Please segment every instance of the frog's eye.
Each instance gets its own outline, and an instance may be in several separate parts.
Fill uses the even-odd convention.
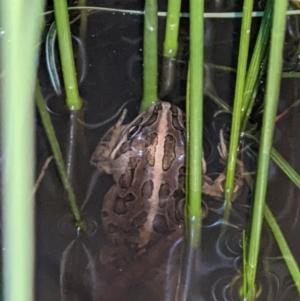
[[[128,133],[127,139],[130,140],[137,135],[140,131],[141,127],[139,125],[135,125],[131,127]]]

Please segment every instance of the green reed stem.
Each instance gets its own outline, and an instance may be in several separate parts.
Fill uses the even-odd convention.
[[[61,151],[58,142],[56,138],[55,132],[48,112],[46,106],[40,87],[39,83],[37,81],[36,88],[36,96],[35,98],[37,107],[39,111],[45,131],[48,138],[57,167],[59,173],[61,178],[62,183],[67,193],[70,204],[71,209],[73,214],[76,221],[76,225],[82,230],[85,230],[85,225],[81,218],[80,213],[76,204],[76,198],[74,192],[72,188],[65,168]]]
[[[174,86],[175,75],[176,69],[176,59],[178,47],[178,35],[180,20],[181,0],[168,0],[168,8],[166,22],[166,31],[163,50],[163,58],[161,70],[161,75],[160,96],[162,97],[172,90]]]
[[[6,32],[1,38],[1,69],[2,73],[1,92],[1,158],[3,162],[1,167],[2,175],[2,209],[3,243],[2,248],[3,279],[4,288],[0,291],[3,296],[3,300],[10,301],[20,300],[25,301],[34,301],[34,195],[33,191],[34,173],[34,106],[32,100],[36,74],[39,39],[43,22],[42,14],[45,1],[28,0],[26,4],[20,0],[11,0],[9,1],[1,1],[1,27]],[[30,17],[25,13],[26,9],[30,9]]]
[[[224,216],[226,220],[228,218],[231,206],[231,201],[233,189],[238,146],[240,137],[241,117],[241,111],[243,103],[243,99],[247,66],[248,53],[249,49],[250,35],[252,14],[253,4],[253,0],[245,0],[244,2],[242,24],[240,39],[239,52],[237,71],[236,87],[235,92],[232,123],[229,150],[226,174],[225,191],[225,209]]]
[[[260,27],[256,41],[255,46],[247,74],[245,84],[242,111],[242,122],[244,123],[245,118],[247,111],[254,89],[257,84],[257,82],[263,61],[267,53],[267,49],[269,44],[270,31],[271,27],[271,18],[273,6],[273,0],[268,0],[265,8],[264,15],[261,22]],[[252,107],[248,110],[248,111],[252,111]]]
[[[146,0],[145,3],[144,31],[144,41],[143,52],[144,56],[143,59],[144,67],[143,90],[143,98],[141,106],[141,112],[152,105],[157,102],[157,74],[158,66],[157,68],[158,52],[158,27],[157,4],[157,0]]]
[[[77,83],[75,66],[74,59],[69,21],[67,2],[66,0],[54,0],[54,9],[57,31],[60,53],[61,62],[65,88],[66,98],[67,105],[70,110],[78,110],[82,105],[82,101],[79,95]]]
[[[168,3],[167,17],[166,24],[166,33],[164,42],[163,55],[164,57],[175,58],[177,54],[178,46],[178,33],[180,21],[181,0],[169,0]]]
[[[258,167],[254,200],[250,239],[247,269],[247,275],[248,285],[247,298],[250,300],[254,300],[255,294],[255,280],[260,242],[261,231],[262,227],[263,213],[265,202],[267,183],[268,171],[272,142],[275,118],[279,96],[280,81],[282,65],[282,54],[286,21],[287,1],[275,0],[274,3],[274,8],[273,23],[271,35],[270,57],[269,60],[267,81],[266,88],[265,107],[263,117],[262,133],[261,135],[258,162]]]
[[[273,147],[271,150],[271,157],[274,161],[280,168],[289,178],[300,190],[300,176],[291,166]]]
[[[283,234],[282,233],[272,213],[267,205],[265,204],[263,213],[266,220],[273,233],[284,259],[292,277],[296,285],[298,292],[299,294],[300,292],[300,271],[297,263],[293,255],[290,250],[286,241]]]
[[[190,2],[190,84],[189,93],[190,97],[189,104],[189,117],[188,121],[189,133],[188,170],[189,174],[188,189],[188,201],[187,208],[190,226],[190,242],[192,247],[196,247],[200,244],[202,211],[201,204],[202,172],[202,146],[203,124],[203,74],[204,26],[204,21],[203,17],[204,11],[204,1],[192,0]]]

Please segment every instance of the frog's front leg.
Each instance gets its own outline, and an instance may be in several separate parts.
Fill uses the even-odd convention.
[[[224,170],[214,181],[210,178],[204,174],[203,177],[203,183],[202,190],[204,194],[209,195],[215,198],[224,198],[224,188],[225,176],[226,170]],[[244,172],[244,165],[241,160],[237,159],[235,174],[234,182],[233,197],[233,201],[238,194],[238,193],[244,182],[243,176]],[[224,135],[223,130],[220,130],[220,142],[217,147],[219,153],[221,158],[221,162],[225,165],[227,161],[228,151],[224,139]]]
[[[113,172],[112,167],[112,163],[115,158],[113,157],[115,156],[114,151],[123,133],[122,132],[126,125],[122,125],[127,113],[127,109],[124,109],[119,119],[116,124],[111,127],[104,135],[98,144],[91,158],[90,163],[95,166],[100,170],[108,174],[112,174]]]
[[[235,170],[234,184],[233,193],[233,202],[237,196],[240,189],[243,186],[244,182],[243,173],[244,175],[244,165],[242,161],[237,158]],[[221,161],[225,166],[227,161],[228,155],[227,147],[224,140],[224,135],[223,130],[220,130],[220,142],[217,147],[218,150],[221,158]],[[226,170],[224,170],[214,182],[218,191],[222,192],[222,196],[224,192],[224,188],[225,176]]]

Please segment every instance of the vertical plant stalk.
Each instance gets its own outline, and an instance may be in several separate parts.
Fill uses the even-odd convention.
[[[266,90],[265,103],[263,118],[262,132],[260,141],[260,145],[258,161],[258,168],[256,182],[256,186],[254,198],[253,215],[251,229],[247,267],[247,279],[248,283],[247,288],[247,300],[253,300],[255,296],[255,279],[257,266],[257,262],[260,244],[260,239],[265,201],[267,184],[268,170],[269,165],[275,119],[278,102],[282,67],[282,54],[286,21],[287,1],[274,0],[274,7],[273,24],[271,34],[271,38],[270,55],[268,67]]]
[[[34,199],[32,194],[34,181],[34,114],[33,95],[36,73],[39,39],[43,22],[42,17],[44,2],[40,1],[29,0],[25,3],[19,0],[11,0],[9,1],[1,1],[1,26],[5,32],[1,42],[1,66],[4,76],[2,77],[3,85],[1,91],[1,130],[3,165],[2,169],[3,173],[2,183],[3,195],[2,203],[3,239],[3,264],[4,300],[9,301],[30,301],[34,300],[33,288],[34,284]],[[27,17],[30,9],[30,18]]]
[[[80,109],[82,105],[82,101],[79,95],[77,83],[76,74],[72,44],[69,22],[68,9],[66,0],[54,0],[54,10],[57,30],[61,61],[63,74],[67,105],[70,110],[76,110]]]
[[[63,185],[67,193],[71,208],[73,214],[77,225],[81,230],[85,230],[85,225],[81,218],[80,213],[76,204],[76,199],[68,177],[68,175],[64,167],[64,163],[58,142],[56,138],[55,132],[51,122],[51,120],[44,101],[41,91],[39,83],[37,81],[36,88],[36,104],[38,108],[42,121],[45,130],[52,150],[53,156],[55,160]]]
[[[191,0],[190,3],[190,81],[189,94],[190,98],[188,103],[190,107],[186,110],[189,112],[188,121],[188,148],[189,146],[188,155],[188,197],[187,206],[189,229],[189,237],[191,246],[195,248],[200,244],[202,215],[201,200],[202,176],[202,153],[203,119],[203,61],[204,43],[203,39],[204,35],[204,21],[203,17],[204,13],[204,0]]]
[[[162,79],[162,93],[165,93],[171,90],[174,84],[175,72],[175,60],[177,55],[178,45],[178,35],[180,20],[181,0],[168,0],[168,6],[166,24],[166,31],[163,50],[163,56]]]
[[[178,32],[179,30],[180,18],[181,0],[171,0],[169,1],[168,2],[168,7],[166,23],[166,33],[164,42],[163,55],[164,57],[175,58],[177,54],[178,46]]]
[[[241,111],[243,103],[243,99],[248,55],[250,38],[251,24],[253,4],[253,0],[244,0],[242,24],[239,48],[236,85],[234,101],[233,112],[230,141],[228,158],[226,174],[225,191],[225,210],[224,215],[225,219],[228,219],[229,214],[231,206],[231,201],[233,189],[237,156],[237,153],[240,136],[241,116]]]
[[[187,91],[187,101],[186,108],[188,120],[187,125],[187,173],[185,186],[186,186],[185,222],[186,228],[187,242],[180,276],[179,297],[180,300],[188,300],[192,283],[195,278],[195,265],[201,239],[202,209],[201,205],[202,175],[202,157],[203,113],[203,56],[204,46],[203,42],[204,30],[204,0],[190,0],[190,59],[188,72]]]
[[[158,25],[157,4],[157,0],[146,0],[145,3],[144,29],[144,35],[143,58],[144,65],[143,86],[143,100],[141,106],[141,111],[145,110],[152,105],[157,102],[157,74],[158,66],[157,68],[158,52],[158,43],[157,39],[158,35]]]

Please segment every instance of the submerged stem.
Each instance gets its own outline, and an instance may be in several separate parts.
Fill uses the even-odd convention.
[[[77,225],[81,230],[85,230],[85,225],[81,218],[80,213],[76,204],[76,200],[74,192],[72,188],[69,180],[68,175],[65,169],[62,155],[55,133],[53,126],[42,95],[39,83],[36,83],[36,104],[38,108],[42,121],[45,130],[48,138],[59,173],[64,187],[67,193],[73,215],[74,215]]]

